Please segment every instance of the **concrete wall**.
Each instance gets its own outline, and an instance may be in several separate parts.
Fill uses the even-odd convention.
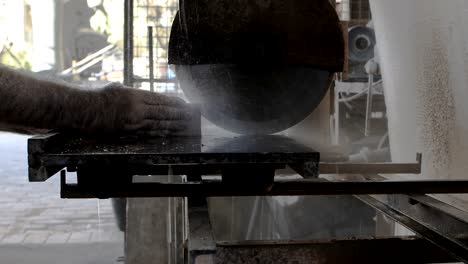
[[[449,0],[445,1],[435,0],[371,0],[371,5],[379,50],[388,111],[391,151],[393,161],[398,162],[414,161],[415,152],[423,152],[423,178],[468,178],[468,58],[467,51],[468,23],[467,0]],[[466,196],[457,196],[456,198],[466,198]]]

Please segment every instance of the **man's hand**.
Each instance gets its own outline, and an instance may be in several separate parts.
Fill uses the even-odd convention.
[[[92,104],[88,108],[93,110],[87,113],[84,117],[72,119],[79,121],[81,119],[88,124],[74,125],[74,129],[83,129],[84,132],[95,133],[114,133],[133,134],[149,136],[165,136],[185,129],[191,117],[189,107],[182,99],[151,92],[125,87],[119,84],[112,84],[91,95],[97,97],[89,99]]]
[[[151,136],[164,136],[184,129],[191,119],[189,106],[180,99],[163,95],[125,87],[116,83],[111,84],[99,90],[84,90],[66,83],[42,79],[30,74],[14,70],[0,65],[0,130],[27,133],[33,133],[53,130],[83,133],[130,134],[135,134]]]

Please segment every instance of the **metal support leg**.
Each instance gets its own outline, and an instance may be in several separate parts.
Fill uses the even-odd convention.
[[[186,226],[186,212],[183,198],[129,198],[127,208],[127,220],[125,246],[126,264],[174,264],[185,263],[184,248],[186,237],[185,224]],[[171,176],[172,179],[177,176]],[[156,177],[147,177],[151,179]]]
[[[365,130],[365,137],[370,136],[371,122],[372,107],[373,97],[373,88],[374,76],[373,74],[369,74],[368,87],[367,103],[366,107],[366,111]]]

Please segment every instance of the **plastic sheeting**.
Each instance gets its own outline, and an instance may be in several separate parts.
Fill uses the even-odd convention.
[[[209,202],[211,221],[216,241],[268,240],[286,240],[290,239],[299,240],[342,238],[370,236],[375,236],[375,225],[374,218],[377,212],[351,196],[324,196],[320,197],[240,197],[210,198]]]

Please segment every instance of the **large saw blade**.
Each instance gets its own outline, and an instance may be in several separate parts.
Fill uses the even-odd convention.
[[[180,85],[190,102],[200,105],[203,116],[218,126],[237,133],[246,134],[270,134],[284,130],[296,124],[308,116],[319,104],[327,91],[331,76],[330,72],[307,67],[269,67],[261,69],[246,69],[241,66],[235,65],[209,64],[211,65],[176,65],[176,71]]]
[[[270,134],[286,129],[301,121],[317,107],[323,98],[329,86],[332,72],[341,71],[344,59],[344,42],[340,23],[336,12],[327,0],[306,1],[302,0],[277,0],[273,1],[255,0],[192,0],[188,1],[180,0],[181,10],[174,20],[169,45],[169,63],[175,65],[177,77],[180,85],[189,100],[200,105],[204,116],[217,125],[234,132],[245,134]]]

